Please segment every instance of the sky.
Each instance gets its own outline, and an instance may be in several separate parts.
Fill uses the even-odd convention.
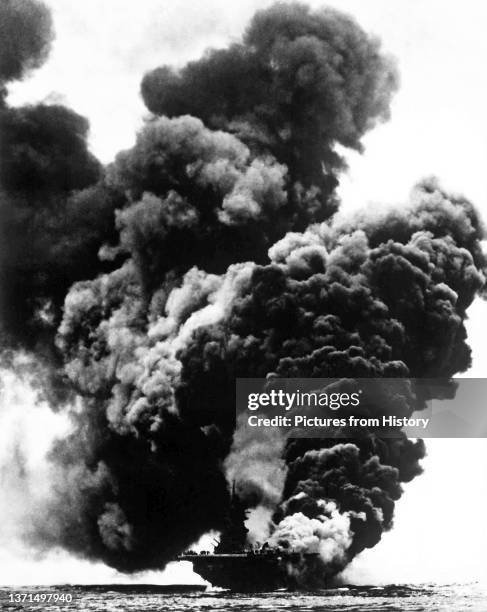
[[[396,57],[401,75],[401,87],[393,103],[391,120],[364,137],[365,154],[348,154],[349,168],[339,188],[345,210],[385,203],[401,206],[415,182],[425,176],[436,175],[446,187],[472,198],[487,220],[487,72],[484,65],[487,54],[487,4],[482,0],[350,0],[330,0],[326,3],[354,15],[362,26],[382,38],[384,49]],[[272,4],[266,0],[194,0],[188,4],[179,0],[83,0],[46,0],[52,9],[57,36],[49,61],[31,77],[11,87],[10,103],[20,104],[42,100],[61,100],[91,120],[90,146],[99,158],[108,163],[120,149],[130,147],[146,113],[139,96],[139,84],[144,72],[165,62],[177,66],[199,56],[206,48],[223,46],[239,37],[255,9]],[[350,580],[372,582],[407,580],[419,581],[481,578],[483,554],[487,544],[487,536],[483,514],[487,497],[487,440],[430,440],[424,475],[405,487],[407,492],[397,505],[396,526],[376,548],[361,555],[347,572]],[[20,549],[0,551],[1,581],[48,582],[55,573],[57,580],[95,581],[126,580],[110,570],[68,558],[63,552],[43,559],[26,558]],[[483,340],[487,304],[477,300],[470,310],[469,337],[473,350],[473,368],[465,375],[483,377],[487,368],[487,348]],[[23,427],[28,438],[28,427],[41,426],[54,433],[63,429],[63,423],[53,422],[47,407],[39,408],[23,423],[10,419],[8,411],[0,409],[0,423],[6,432]],[[187,567],[172,568],[163,580],[183,580],[190,575]],[[17,389],[16,402],[30,407],[34,401],[28,391]],[[0,405],[12,407],[12,398],[2,391]],[[469,468],[461,479],[456,474],[467,464]],[[324,4],[318,0],[310,0],[313,7]]]

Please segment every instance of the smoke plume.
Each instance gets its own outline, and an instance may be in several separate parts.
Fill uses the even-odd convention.
[[[225,49],[209,50],[201,60],[190,62],[178,72],[168,66],[159,67],[146,75],[142,82],[142,93],[145,103],[152,112],[170,117],[189,115],[201,118],[210,128],[224,130],[234,134],[254,151],[271,155],[286,166],[288,173],[287,204],[274,220],[282,224],[288,215],[295,230],[303,230],[310,222],[324,220],[336,210],[337,200],[331,196],[337,184],[337,172],[344,168],[344,159],[337,153],[336,144],[362,151],[361,137],[377,123],[389,117],[390,94],[397,88],[397,75],[393,62],[381,52],[379,40],[369,36],[350,18],[332,9],[313,11],[304,4],[277,3],[271,7],[256,14],[245,31],[242,42],[236,43]]]
[[[4,0],[0,6],[0,38],[2,42],[0,49],[0,81],[2,85],[9,81],[21,79],[31,70],[37,68],[43,64],[48,55],[53,37],[52,19],[49,11],[43,2],[36,0]]]
[[[335,188],[345,164],[337,146],[362,151],[361,136],[389,115],[389,102],[398,82],[394,64],[353,20],[331,9],[313,11],[303,4],[277,4],[255,15],[240,42],[207,54],[177,71],[164,65],[144,76],[141,92],[152,115],[141,129],[133,149],[121,152],[112,165],[103,169],[87,149],[87,121],[65,107],[44,105],[0,109],[2,128],[1,250],[2,332],[5,347],[26,349],[52,371],[45,385],[71,416],[73,430],[52,447],[51,495],[42,512],[36,513],[25,536],[40,549],[60,546],[84,558],[100,560],[125,572],[161,567],[206,532],[225,528],[230,504],[229,481],[234,480],[240,497],[266,525],[252,527],[251,540],[266,538],[270,546],[299,553],[318,553],[322,563],[312,582],[338,572],[359,552],[376,544],[393,522],[394,503],[401,497],[402,484],[419,475],[425,450],[422,440],[384,439],[370,431],[345,440],[248,439],[235,419],[234,401],[236,377],[382,378],[451,377],[471,365],[465,330],[466,310],[485,285],[486,262],[480,244],[485,235],[475,208],[464,198],[447,194],[434,180],[422,181],[404,206],[376,214],[335,215],[338,204]],[[2,4],[2,28],[22,10],[26,16],[14,44],[2,38],[5,80],[19,77],[43,58],[50,42],[49,19],[28,20],[43,4],[26,0]],[[304,555],[298,567],[288,569],[308,579]],[[391,404],[391,412],[409,409]]]
[[[50,12],[42,2],[35,0],[4,0],[0,7],[0,76],[4,89],[0,103],[0,174],[1,246],[0,250],[1,322],[1,335],[4,345],[35,347],[49,359],[53,358],[52,343],[66,293],[72,283],[79,279],[93,277],[103,269],[97,255],[100,246],[115,236],[113,214],[116,205],[116,197],[103,182],[103,169],[87,146],[88,121],[65,106],[42,103],[20,107],[9,107],[5,98],[9,81],[20,79],[30,70],[38,67],[46,60],[53,36]]]

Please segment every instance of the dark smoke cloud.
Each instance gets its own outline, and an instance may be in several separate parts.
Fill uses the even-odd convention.
[[[0,281],[2,289],[1,316],[4,341],[33,345],[45,335],[52,336],[59,321],[60,311],[67,290],[75,280],[94,276],[102,269],[97,254],[102,243],[114,233],[113,214],[116,200],[102,182],[102,168],[87,148],[88,123],[83,117],[62,106],[41,104],[17,108],[0,109],[0,128],[3,136],[0,145],[1,183],[1,216]]]
[[[85,412],[75,434],[60,442],[52,451],[57,465],[61,465],[54,480],[52,500],[47,505],[47,516],[35,518],[27,536],[41,548],[62,546],[73,553],[86,558],[103,561],[123,571],[132,571],[144,568],[161,568],[185,547],[197,540],[201,534],[215,526],[222,526],[228,501],[226,484],[210,439],[199,430],[183,422],[174,414],[161,417],[161,430],[144,426],[142,415],[138,425],[140,431],[107,427],[106,416],[101,409],[103,405],[98,398],[83,405]]]
[[[360,150],[363,133],[388,116],[389,100],[398,80],[392,63],[354,21],[332,10],[312,11],[302,4],[277,4],[255,16],[240,43],[208,54],[177,72],[164,66],[146,76],[141,87],[147,105],[156,115],[142,128],[133,149],[120,153],[113,165],[103,171],[86,147],[87,122],[66,108],[46,105],[1,111],[6,138],[1,147],[2,173],[2,321],[4,337],[42,353],[49,352],[64,385],[72,394],[73,433],[53,448],[53,492],[44,512],[37,513],[27,537],[39,547],[62,546],[78,555],[101,560],[126,572],[162,566],[209,529],[223,529],[229,518],[229,479],[236,478],[240,496],[266,524],[257,530],[272,546],[321,554],[321,577],[338,572],[358,552],[377,543],[392,523],[394,507],[403,485],[420,473],[425,444],[402,438],[385,440],[368,431],[346,440],[247,440],[234,420],[235,377],[451,377],[471,364],[464,323],[468,306],[484,288],[486,264],[481,248],[484,232],[475,209],[465,199],[448,195],[432,180],[417,186],[410,203],[389,212],[330,218],[337,205],[334,189],[344,164],[336,145]],[[304,563],[293,569],[309,584]],[[408,403],[390,405],[390,411],[411,409]]]
[[[103,169],[87,146],[88,121],[65,106],[41,104],[10,108],[3,97],[0,105],[0,242],[0,294],[1,338],[4,346],[38,348],[51,362],[54,356],[52,343],[66,292],[75,280],[93,277],[108,266],[99,264],[98,251],[102,243],[115,239],[114,212],[120,198],[104,184]],[[22,77],[31,69],[39,67],[47,57],[53,35],[50,12],[44,4],[35,0],[3,0],[0,6],[0,78],[3,84]]]
[[[74,190],[79,190],[96,182],[100,175],[100,165],[88,150],[86,142],[88,127],[88,121],[70,109],[57,105],[41,104],[8,109],[2,116],[2,187],[8,192],[18,193],[22,195],[36,197],[46,194],[68,194]]]
[[[252,263],[236,264],[220,277],[192,268],[177,288],[161,286],[148,309],[135,264],[128,262],[116,272],[74,286],[68,295],[58,338],[71,382],[86,399],[80,429],[88,436],[87,447],[65,455],[65,469],[76,472],[90,454],[89,473],[97,474],[102,465],[111,485],[83,496],[90,543],[85,551],[121,568],[153,567],[171,557],[161,552],[182,549],[198,530],[199,517],[181,511],[195,502],[206,510],[199,529],[220,528],[228,493],[220,461],[228,477],[236,476],[239,493],[250,504],[276,508],[268,530],[270,544],[323,554],[323,577],[336,572],[360,551],[377,543],[392,523],[394,505],[402,492],[401,484],[419,475],[425,444],[404,438],[383,440],[372,432],[344,442],[297,440],[273,453],[270,446],[244,444],[238,449],[238,431],[232,449],[234,381],[237,376],[413,377],[424,376],[448,378],[471,364],[465,329],[466,309],[484,284],[485,262],[479,247],[484,232],[470,203],[448,196],[430,181],[418,187],[409,206],[370,218],[362,217],[311,227],[305,234],[290,233],[270,250],[271,263],[261,266]],[[176,484],[159,476],[169,472],[191,487],[178,493],[178,519],[189,521],[180,531],[166,529],[147,508],[162,508],[157,496],[171,495]],[[276,478],[284,460],[286,472],[280,496],[276,498]],[[213,474],[212,487],[193,472],[202,468]],[[158,523],[150,528],[152,539],[145,537],[151,519]],[[144,475],[148,467],[156,469],[148,481]],[[155,493],[149,485],[153,478],[160,484]],[[166,504],[165,522],[174,520]],[[64,529],[58,542],[66,544]],[[90,481],[83,472],[80,482]],[[275,469],[261,470],[263,463]],[[130,539],[117,537],[130,532]]]
[[[152,112],[173,117],[189,114],[201,118],[207,126],[232,132],[254,150],[269,153],[289,169],[289,205],[294,208],[295,229],[302,230],[311,222],[325,219],[336,210],[337,202],[331,195],[337,183],[336,172],[344,167],[344,161],[336,149],[336,144],[362,151],[361,136],[378,122],[388,118],[390,97],[398,85],[394,64],[382,54],[378,40],[367,35],[351,18],[331,9],[311,10],[307,5],[278,3],[268,9],[257,12],[247,28],[242,41],[224,49],[208,51],[202,59],[189,63],[178,72],[165,65],[147,74],[142,81],[142,93],[145,103]]]
[[[229,426],[228,406],[232,400],[229,378],[277,376],[282,377],[437,377],[446,379],[470,367],[470,351],[467,344],[464,323],[467,308],[485,283],[485,259],[479,248],[484,234],[474,209],[464,199],[450,197],[431,181],[417,187],[410,206],[373,218],[363,215],[347,221],[312,227],[304,234],[289,234],[270,250],[271,265],[254,267],[235,297],[228,313],[218,324],[196,330],[192,342],[178,355],[183,365],[180,405],[202,424],[217,423],[223,430]],[[382,532],[392,526],[394,503],[402,493],[401,482],[407,482],[422,471],[418,462],[424,455],[424,444],[403,439],[382,440],[377,435],[357,432],[357,439],[337,444],[332,440],[295,440],[283,453],[289,469],[273,520],[277,524],[271,543],[293,548],[302,531],[302,548],[315,553],[308,537],[321,538],[316,519],[327,525],[337,510],[348,519],[350,539],[342,538],[347,547],[329,557],[324,553],[323,575],[336,572],[360,551],[379,542]],[[248,444],[241,445],[237,435],[227,464],[237,480],[241,495],[254,505],[268,505],[268,490],[275,481],[273,472],[268,479],[258,447],[249,458]],[[207,401],[205,380],[222,393]],[[331,513],[323,510],[331,501],[334,505]],[[321,537],[329,538],[326,528]],[[391,403],[390,414],[396,413]]]
[[[36,0],[2,0],[0,7],[0,85],[13,80],[21,79],[28,71],[40,67],[47,58],[53,37],[52,19],[49,11],[43,2]]]
[[[164,276],[184,273],[196,263],[206,270],[222,272],[233,262],[255,257],[263,259],[270,244],[292,227],[293,219],[286,195],[287,169],[268,155],[256,156],[236,137],[225,132],[209,130],[198,118],[186,116],[173,119],[162,117],[148,123],[140,133],[134,148],[119,155],[107,178],[113,187],[129,196],[127,204],[117,215],[117,225],[120,232],[121,248],[131,254],[147,292],[155,291]]]

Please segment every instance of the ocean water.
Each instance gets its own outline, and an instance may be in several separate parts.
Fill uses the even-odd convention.
[[[0,589],[0,611],[48,611],[139,612],[214,612],[293,611],[308,612],[317,611],[350,612],[394,611],[403,612],[435,611],[442,612],[487,612],[487,591],[476,584],[460,585],[391,585],[382,587],[362,586],[352,586],[313,592],[276,592],[252,594],[242,594],[213,590],[182,593],[149,586],[131,587],[121,591],[119,587],[102,586],[92,587],[72,586],[52,587],[4,588]],[[72,602],[61,601],[68,595],[72,595]],[[18,595],[25,601],[14,602]]]

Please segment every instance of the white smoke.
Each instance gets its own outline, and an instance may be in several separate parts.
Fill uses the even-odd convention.
[[[350,528],[350,517],[348,513],[340,513],[333,502],[323,503],[324,513],[316,518],[310,518],[299,512],[285,517],[278,525],[268,542],[271,547],[281,548],[291,552],[306,554],[319,554],[323,562],[329,565],[342,564],[347,558],[347,551],[352,543],[353,534]]]
[[[22,546],[21,538],[31,518],[41,512],[50,494],[51,469],[47,456],[54,440],[67,434],[70,428],[69,419],[65,413],[54,413],[45,401],[41,400],[34,386],[35,381],[28,382],[24,376],[17,375],[12,370],[0,369],[0,486],[2,493],[0,497],[0,544],[3,550],[10,549],[17,549]],[[24,356],[20,355],[14,360],[14,368],[18,371],[27,369],[28,365]]]

